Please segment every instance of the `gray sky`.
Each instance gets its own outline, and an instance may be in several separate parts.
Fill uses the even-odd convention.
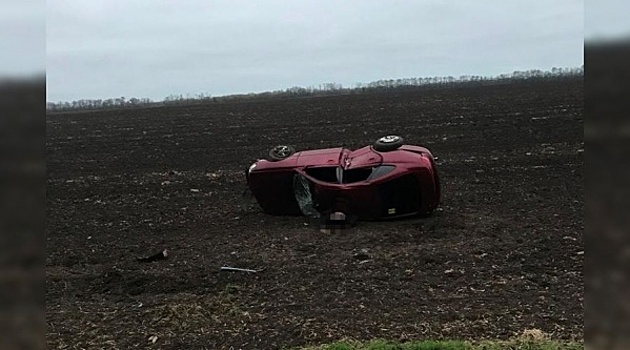
[[[45,69],[46,41],[45,35],[46,25],[46,11],[44,2],[40,0],[0,0],[0,77],[31,75],[37,73],[43,73]]]
[[[630,38],[630,22],[627,20],[630,13],[630,1],[624,0],[585,0],[584,6],[585,10],[585,39],[589,41],[594,41],[604,39]]]
[[[180,1],[160,0],[55,0],[47,2],[46,65],[49,101],[67,101],[84,98],[145,97],[160,100],[170,94],[204,93],[214,95],[268,91],[297,86],[316,86],[322,83],[335,82],[346,86],[382,79],[454,75],[495,75],[520,70],[579,66],[583,64],[584,2],[573,0],[448,0],[316,0],[221,0]]]

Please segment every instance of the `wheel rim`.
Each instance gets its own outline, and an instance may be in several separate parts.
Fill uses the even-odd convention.
[[[290,155],[291,151],[289,147],[284,145],[282,146],[278,146],[273,149],[274,156],[275,155],[279,157],[287,157]]]
[[[390,135],[382,137],[379,140],[379,142],[384,143],[391,143],[398,142],[400,139],[400,137],[395,135]]]

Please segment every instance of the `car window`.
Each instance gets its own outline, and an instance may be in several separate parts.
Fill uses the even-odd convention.
[[[344,170],[339,166],[333,167],[318,167],[306,168],[305,171],[307,174],[320,181],[332,183],[341,183],[346,184],[369,180],[373,180],[386,175],[395,169],[395,166],[391,165],[380,165],[382,166],[359,168]]]
[[[343,183],[353,183],[362,181],[371,180],[384,176],[394,170],[396,166],[388,165],[381,165],[383,166],[372,167],[358,168],[346,170],[343,171]]]
[[[371,175],[373,171],[373,167],[368,167],[366,168],[358,168],[346,170],[343,171],[343,183],[353,183],[357,182],[364,181]]]
[[[324,182],[335,183],[339,183],[337,168],[337,166],[333,167],[326,166],[322,167],[318,167],[306,168],[305,171],[306,173],[316,179]]]
[[[389,173],[395,169],[395,166],[391,165],[380,165],[382,166],[375,167],[371,174],[370,175],[367,180],[373,180],[380,177],[384,176]]]

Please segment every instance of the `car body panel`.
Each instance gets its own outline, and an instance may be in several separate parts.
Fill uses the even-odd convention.
[[[367,146],[350,152],[346,152],[346,157],[342,161],[340,165],[346,169],[358,168],[362,167],[375,166],[379,165],[383,163],[383,155],[380,153],[373,150],[371,146]]]
[[[343,148],[328,148],[330,149],[312,150],[302,151],[296,154],[296,166],[307,166],[330,165],[338,165],[340,160],[344,153],[345,149]]]
[[[310,166],[317,166],[334,165],[338,164],[345,149],[343,148],[326,148],[328,149],[310,150],[298,152],[291,156],[283,160],[277,161],[260,160],[255,163],[257,166],[257,170],[273,169],[290,168]]]
[[[342,148],[331,148],[298,152],[281,161],[259,160],[252,165],[246,174],[249,187],[264,212],[277,215],[298,215],[302,213],[295,196],[294,181],[295,176],[302,176],[308,180],[310,192],[319,212],[337,210],[356,215],[365,219],[384,219],[432,212],[439,204],[441,195],[438,175],[432,154],[427,148],[411,145],[403,145],[394,151],[379,152],[368,146],[353,150]]]

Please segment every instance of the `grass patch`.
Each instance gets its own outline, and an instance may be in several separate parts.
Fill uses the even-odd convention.
[[[553,340],[539,334],[526,331],[521,336],[508,340],[503,340],[491,341],[487,340],[481,341],[439,341],[427,340],[401,343],[382,340],[375,340],[367,342],[362,342],[351,340],[344,340],[334,343],[310,347],[301,348],[301,350],[502,350],[506,349],[513,350],[584,350],[584,344],[580,342],[561,341]]]
[[[303,350],[501,350],[505,349],[514,350],[584,350],[584,345],[576,342],[544,341],[485,341],[479,342],[457,341],[424,341],[400,343],[377,340],[364,343],[352,341],[342,341],[330,344],[312,347],[300,348]]]
[[[352,341],[342,341],[318,347],[310,348],[304,348],[304,350],[356,350],[360,349],[371,350],[463,350],[474,349],[469,346],[471,344],[460,341],[424,341],[403,343],[389,342],[382,340],[375,340],[367,343],[363,343]]]

